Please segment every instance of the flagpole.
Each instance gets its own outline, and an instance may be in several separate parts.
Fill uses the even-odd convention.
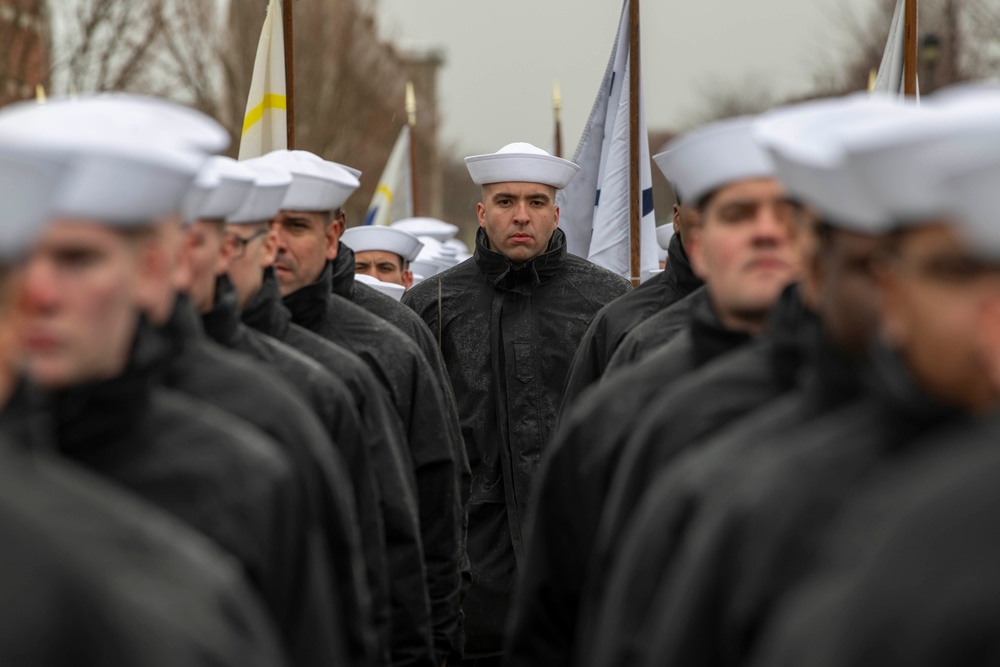
[[[283,0],[282,16],[283,23],[284,56],[286,91],[286,116],[287,146],[288,150],[294,150],[296,146],[295,139],[296,134],[295,125],[294,64],[294,42],[293,19],[293,0]]]
[[[555,132],[554,140],[555,156],[561,158],[563,153],[562,140],[561,115],[562,103],[561,92],[558,81],[555,81],[553,89],[554,134]]]
[[[918,15],[917,0],[906,0],[905,8],[904,35],[904,95],[914,97],[917,93],[917,25]]]
[[[629,109],[630,113],[629,126],[629,162],[630,240],[630,261],[631,281],[634,288],[640,283],[640,222],[641,218],[640,183],[640,139],[639,135],[640,85],[639,0],[630,0],[629,31],[629,79],[630,91]]]
[[[407,82],[406,86],[405,101],[405,108],[407,115],[407,122],[409,127],[410,157],[411,197],[412,214],[415,218],[419,215],[418,211],[417,170],[416,131],[415,132],[416,120],[416,111],[417,109],[414,88],[412,82]]]

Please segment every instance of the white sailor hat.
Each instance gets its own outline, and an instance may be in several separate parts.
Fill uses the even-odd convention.
[[[341,207],[360,184],[358,178],[337,163],[327,161],[312,153],[305,151],[278,150],[253,160],[281,168],[291,173],[293,181],[287,192],[282,206],[282,210],[313,211],[334,211]]]
[[[40,155],[56,156],[73,166],[52,202],[51,215],[89,219],[125,226],[146,225],[178,210],[192,181],[210,154],[224,149],[228,143],[228,134],[218,123],[200,113],[163,100],[128,95],[102,95],[71,100],[52,99],[45,105],[30,103],[13,105],[0,112],[0,147],[24,150]]]
[[[995,148],[984,138],[996,132],[1000,123],[1000,94],[962,95],[936,104],[932,96],[925,99],[922,106],[909,108],[905,115],[885,117],[846,128],[843,135],[849,165],[874,199],[891,215],[896,224],[909,224],[952,214],[952,201],[943,164],[960,166],[964,163],[974,164],[989,159]]]
[[[283,203],[293,182],[293,175],[287,171],[260,159],[253,159],[240,162],[241,166],[252,174],[253,184],[239,208],[227,215],[225,221],[231,224],[249,224],[270,221],[283,209]]]
[[[340,239],[355,252],[382,251],[398,254],[404,261],[413,261],[424,245],[415,235],[400,229],[386,226],[366,225],[347,229]]]
[[[235,160],[224,156],[214,156],[208,160],[195,179],[186,197],[182,208],[184,220],[189,223],[198,220],[223,220],[241,208],[254,186],[255,176],[253,171]]]
[[[474,183],[480,186],[493,183],[520,182],[545,184],[558,189],[565,188],[581,168],[571,161],[556,157],[529,143],[518,142],[506,145],[496,153],[466,157],[465,163]]]
[[[658,247],[665,251],[669,249],[669,244],[674,235],[675,231],[674,227],[672,223],[667,223],[656,227],[656,236]]]
[[[867,233],[883,233],[892,226],[892,217],[876,200],[846,158],[845,146],[842,136],[850,127],[885,118],[897,118],[910,110],[888,98],[873,98],[864,93],[848,96],[812,101],[781,108],[761,116],[756,123],[757,139],[771,155],[779,179],[792,196],[813,207],[827,223]]]
[[[668,143],[665,151],[653,157],[654,161],[687,204],[695,205],[706,196],[724,185],[744,180],[774,177],[775,171],[771,159],[756,140],[754,133],[754,117],[745,116],[712,123],[685,134]]]
[[[675,232],[673,224],[668,222],[668,223],[656,227],[657,253],[658,262],[663,262],[667,259],[670,242]]]
[[[434,218],[426,217],[416,217],[404,219],[391,223],[391,227],[404,230],[418,237],[429,237],[442,242],[454,237],[458,233],[459,229],[457,226]]]
[[[422,276],[423,280],[429,278],[448,269],[451,266],[439,258],[431,256],[419,257],[410,263],[410,269],[413,274]]]
[[[51,202],[66,175],[69,166],[65,161],[18,151],[0,148],[0,249],[0,261],[9,262],[26,253],[43,228],[43,224],[51,215]]]
[[[353,176],[360,181],[362,175],[362,171],[356,168],[346,165],[342,163],[332,161],[328,161],[329,163],[337,166],[347,171]]]
[[[392,298],[397,301],[400,301],[406,289],[401,285],[382,281],[367,274],[356,274],[355,279]]]

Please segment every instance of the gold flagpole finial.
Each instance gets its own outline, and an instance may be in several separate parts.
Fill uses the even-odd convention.
[[[46,94],[44,88],[41,84],[36,84],[35,90],[36,102],[39,104],[46,104]]]
[[[876,84],[878,72],[875,68],[871,68],[869,72],[868,88],[867,89],[869,93],[873,92]]]
[[[562,107],[562,99],[560,86],[557,80],[553,85],[553,108],[556,118],[560,118]]]
[[[407,114],[407,118],[408,124],[411,128],[415,126],[416,122],[416,102],[414,88],[412,82],[407,82],[406,86],[405,101],[405,110]]]

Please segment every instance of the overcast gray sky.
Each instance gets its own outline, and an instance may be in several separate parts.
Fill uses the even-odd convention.
[[[564,147],[572,154],[590,110],[608,60],[621,11],[621,0],[379,0],[378,16],[383,36],[408,49],[439,48],[447,58],[440,80],[444,139],[466,154],[492,152],[511,141],[528,141],[552,150],[551,93],[554,79],[560,82],[563,98]],[[648,127],[682,129],[697,116],[705,89],[760,80],[784,93],[808,89],[812,74],[820,64],[838,57],[844,45],[844,15],[865,16],[872,0],[645,0],[642,4],[642,60]]]

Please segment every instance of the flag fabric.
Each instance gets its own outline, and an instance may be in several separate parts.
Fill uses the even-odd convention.
[[[906,0],[897,0],[883,57],[871,92],[887,95],[903,97],[905,86],[905,10]]]
[[[625,0],[617,36],[605,75],[573,160],[582,168],[569,186],[556,197],[561,209],[560,226],[566,234],[569,252],[585,258],[627,278],[631,278],[630,229],[630,164],[629,127],[630,113],[629,0]],[[640,279],[645,280],[659,267],[656,249],[651,166],[644,108],[644,94],[639,90],[639,115],[641,236]]]
[[[413,206],[410,150],[410,127],[404,125],[388,159],[368,209],[364,223],[366,225],[388,225],[393,222],[414,216]]]
[[[242,160],[261,156],[272,151],[287,148],[286,86],[284,42],[281,0],[270,0],[258,45],[250,89],[247,102],[238,157]]]

